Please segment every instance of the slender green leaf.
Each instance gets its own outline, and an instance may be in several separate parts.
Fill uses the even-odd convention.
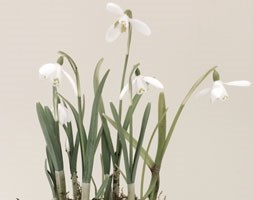
[[[63,101],[67,103],[67,104],[71,110],[75,119],[79,135],[82,131],[84,133],[83,136],[83,140],[81,140],[83,147],[86,147],[87,145],[87,135],[84,127],[82,123],[81,124],[80,126],[79,123],[79,114],[73,105],[64,97],[60,94],[59,93],[57,94],[61,97]],[[81,132],[80,127],[81,125],[82,130]]]
[[[84,118],[85,108],[85,95],[83,95],[83,99],[82,110],[82,120]]]
[[[120,120],[115,107],[113,104],[114,103],[110,103],[111,110],[115,121],[116,122],[116,126],[118,131],[120,140],[122,146],[123,156],[124,154],[125,169],[127,177],[127,182],[128,184],[132,183],[131,176],[131,169],[130,167],[128,155],[126,143],[124,135],[124,130],[122,126],[121,125]]]
[[[152,142],[155,134],[156,133],[158,128],[163,121],[164,117],[166,117],[166,114],[168,109],[166,109],[162,115],[160,119],[156,125],[153,131],[149,140],[148,145],[146,151],[146,153],[143,160],[144,160],[142,170],[141,181],[140,196],[142,199],[143,195],[143,191],[144,181],[146,162],[147,158],[151,145]],[[150,166],[151,173],[154,166],[151,168]],[[156,164],[157,166],[157,163]]]
[[[102,122],[104,129],[103,133],[102,138],[105,137],[106,139],[107,144],[107,148],[102,148],[102,151],[103,157],[108,157],[109,152],[110,153],[113,163],[117,162],[116,161],[116,157],[115,157],[113,145],[109,128],[107,122],[103,117],[102,114],[105,113],[105,110],[102,95],[99,104],[99,111]],[[102,57],[97,64],[94,72],[93,81],[94,92],[95,94],[97,90],[99,85],[99,76],[100,68],[102,65],[104,59]],[[105,168],[107,168],[106,172],[110,170],[110,165],[104,165]]]
[[[155,187],[156,183],[158,179],[158,175],[153,175],[155,176],[152,176],[149,186],[148,190],[147,191],[143,197],[143,198],[140,199],[143,200],[144,200],[148,198],[148,197]]]
[[[67,125],[63,125],[63,127],[67,136],[70,147],[70,148],[71,153],[74,147],[73,133],[72,128],[72,123],[70,122],[68,122]]]
[[[146,162],[147,166],[151,169],[154,165],[155,164],[150,155],[147,155]],[[111,125],[117,130],[118,130],[116,122],[108,116],[106,115],[104,115],[104,116]],[[143,159],[144,159],[146,154],[146,151],[142,146],[140,154]],[[125,139],[129,141],[130,137],[128,132],[124,130],[123,131]],[[133,147],[136,148],[137,146],[137,141],[134,137],[133,139]]]
[[[80,141],[79,134],[76,134],[75,144],[73,150],[71,154],[71,174],[76,173],[77,169],[76,164],[77,166],[78,151],[80,145]]]
[[[160,158],[163,151],[163,146],[166,138],[166,113],[164,117],[163,117],[164,113],[166,110],[166,106],[164,93],[162,91],[159,96],[158,107],[158,122],[161,121],[161,122],[158,127],[158,136],[157,151],[155,159],[156,164],[160,165]],[[162,121],[161,118],[163,118],[164,119]]]
[[[85,160],[84,165],[85,172],[84,177],[85,182],[89,183],[91,179],[92,170],[93,166],[95,151],[95,146],[97,134],[98,118],[98,109],[101,96],[104,85],[107,77],[109,73],[109,69],[105,74],[99,85],[98,89],[97,89],[93,104],[92,109],[91,120],[90,125],[88,138],[87,143]]]
[[[95,68],[93,79],[93,82],[94,92],[96,92],[98,88],[100,80],[99,81],[99,77],[100,67],[101,67],[104,60],[102,57],[98,62]]]
[[[46,151],[47,159],[50,171],[51,178],[54,184],[56,184],[55,179],[55,169],[53,165],[52,159],[49,152],[48,147],[46,147]]]
[[[111,189],[112,185],[111,187],[112,183],[112,176],[109,176],[109,178],[108,183],[106,189],[105,187],[104,198],[102,199],[105,199],[108,200],[106,199],[110,200],[111,198],[112,190]]]
[[[109,149],[108,145],[104,131],[104,129],[103,129],[101,141],[102,157],[104,169],[103,169],[105,174],[109,174],[110,172],[111,162],[111,158]]]
[[[141,128],[137,145],[135,154],[134,159],[132,170],[132,179],[134,183],[136,175],[136,174],[138,163],[139,158],[141,149],[143,142],[144,137],[147,125],[150,113],[151,108],[151,104],[149,102],[147,105],[143,116]]]
[[[103,183],[102,184],[99,189],[96,193],[95,195],[95,199],[98,199],[103,195],[106,188],[109,182],[109,175],[106,175],[106,176]]]
[[[62,170],[63,168],[62,156],[58,146],[57,147],[57,142],[55,146],[55,141],[57,141],[57,138],[55,134],[54,135],[54,130],[50,124],[47,117],[46,116],[43,108],[41,104],[39,103],[36,104],[37,112],[39,120],[43,133],[48,149],[49,154],[52,159],[53,164],[56,170]]]
[[[103,132],[103,127],[101,126],[98,133],[95,144],[96,149],[95,147],[96,150],[98,146]]]
[[[51,178],[50,173],[47,168],[47,159],[45,159],[45,162],[44,167],[47,178],[51,189],[52,194],[54,198],[57,197],[57,194],[55,190],[56,187],[55,186],[52,179]]]
[[[97,192],[97,187],[94,179],[91,175],[91,180],[93,184],[95,192],[96,195]]]

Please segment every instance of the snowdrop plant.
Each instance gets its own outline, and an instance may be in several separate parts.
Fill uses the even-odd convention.
[[[150,35],[150,28],[144,23],[134,18],[131,10],[124,11],[117,5],[113,3],[107,3],[106,9],[119,17],[106,33],[106,40],[110,42],[115,40],[122,33],[127,32],[126,54],[122,70],[122,76],[119,91],[118,102],[104,102],[103,97],[103,90],[109,73],[108,69],[100,79],[100,71],[104,58],[100,59],[95,68],[93,78],[94,97],[89,120],[84,122],[85,108],[85,100],[81,90],[81,83],[79,69],[76,63],[67,53],[60,51],[57,62],[44,65],[39,69],[40,77],[50,81],[52,88],[53,109],[49,109],[49,106],[44,106],[40,103],[36,103],[37,113],[46,144],[46,152],[45,171],[51,188],[53,200],[69,200],[70,190],[72,190],[71,199],[76,200],[85,200],[96,199],[115,200],[126,199],[130,200],[141,199],[156,200],[159,192],[160,178],[160,172],[167,148],[181,114],[187,102],[199,86],[213,72],[213,87],[205,90],[201,94],[211,93],[212,102],[229,98],[224,85],[251,86],[249,81],[235,81],[224,84],[220,79],[216,67],[212,67],[195,82],[181,103],[171,123],[167,124],[167,109],[163,84],[157,79],[151,76],[144,76],[140,73],[142,68],[139,63],[130,68],[128,64],[130,53],[132,31],[136,30],[146,35]],[[157,109],[158,118],[155,127],[149,126],[149,117],[151,113],[151,103],[147,103],[145,108],[142,112],[142,117],[139,121],[133,120],[137,108],[143,96],[147,92],[150,84],[160,90]],[[72,102],[59,91],[59,87],[62,81],[62,73],[66,76],[71,84],[75,94],[76,102]],[[93,179],[93,169],[96,152],[100,153],[102,181],[98,188],[97,181]],[[64,165],[64,153],[61,148],[65,149],[68,160],[68,167],[71,175],[72,189],[67,188]],[[158,136],[156,153],[153,157],[149,152],[154,136]],[[148,188],[144,188],[145,174],[146,167],[150,170],[151,176]],[[127,185],[127,195],[119,191],[121,181],[125,181]],[[140,175],[137,173],[140,158],[144,161]],[[63,69],[69,66],[74,75],[74,79]],[[126,93],[130,94],[130,104],[123,100]],[[62,134],[65,134],[65,147],[62,147]],[[138,187],[135,183],[136,177],[140,178],[141,182]],[[134,133],[134,125],[140,127],[138,133]],[[143,143],[145,137],[149,139],[147,146]],[[124,160],[124,169],[121,169],[121,160]],[[81,163],[80,170],[77,164],[79,158]],[[136,194],[136,186],[140,191],[140,195]],[[95,193],[90,194],[93,185]],[[114,142],[113,133],[117,136]],[[101,151],[97,152],[99,144]],[[109,107],[111,112],[105,111]],[[118,103],[118,108],[114,105]],[[88,128],[84,124],[89,124]],[[80,179],[77,178],[80,173]]]

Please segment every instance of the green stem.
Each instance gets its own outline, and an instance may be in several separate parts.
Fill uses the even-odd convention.
[[[131,41],[132,29],[131,25],[129,24],[128,34],[127,45],[127,52],[125,58],[123,72],[121,81],[120,92],[121,92],[124,87],[125,83],[126,73],[128,64],[130,49],[131,45]],[[116,161],[116,165],[119,166],[120,162],[120,160],[122,148],[119,138],[119,136],[117,136],[116,149],[115,155],[117,160]],[[117,177],[114,176],[113,183],[113,188],[116,190],[113,190],[113,194],[114,198],[116,195],[118,198],[119,194],[119,183],[120,179],[119,179],[119,175],[116,175]],[[119,117],[121,121],[122,113],[123,102],[121,99],[119,102]],[[114,173],[117,174],[117,167],[114,167]]]
[[[123,72],[121,82],[120,92],[121,92],[125,84],[126,73],[128,64],[130,50],[131,44],[131,42],[132,28],[130,24],[129,25],[128,33],[127,48],[127,52],[125,58]],[[119,115],[121,119],[122,113],[122,102],[123,104],[122,100],[120,100],[119,105]]]
[[[170,128],[167,136],[164,143],[163,150],[160,156],[160,160],[162,160],[168,145],[173,132],[176,126],[178,120],[184,108],[184,107],[194,92],[198,87],[205,79],[207,76],[217,68],[217,66],[215,67],[213,67],[209,70],[196,81],[185,97],[182,102],[178,110]]]

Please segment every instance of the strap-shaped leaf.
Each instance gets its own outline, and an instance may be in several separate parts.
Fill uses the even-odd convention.
[[[164,117],[164,113],[165,113],[167,108],[166,107],[165,97],[163,92],[161,92],[159,96],[158,105],[158,122],[160,122],[158,128],[158,136],[157,151],[155,159],[156,164],[158,165],[162,164],[160,162],[159,156],[160,158],[163,151],[163,146],[165,141],[166,133],[166,113]]]
[[[151,170],[154,165],[155,164],[150,155],[146,153],[146,151],[142,146],[140,154],[143,159],[144,159],[146,154],[147,154],[146,161],[147,166],[148,166]],[[104,115],[104,116],[109,123],[117,130],[118,130],[116,122],[108,116],[106,115]],[[129,133],[127,131],[123,130],[125,139],[129,141],[130,137]],[[136,148],[137,146],[137,141],[134,137],[133,139],[133,147]]]
[[[107,175],[104,180],[102,184],[99,189],[95,195],[95,199],[101,199],[99,198],[103,195],[106,188],[109,182],[109,175]]]
[[[112,191],[111,190],[112,180],[112,176],[109,176],[109,178],[107,186],[105,189],[104,194],[104,199],[108,199],[109,200],[111,196]]]
[[[87,141],[86,153],[84,165],[85,174],[84,175],[84,181],[87,183],[89,183],[91,179],[92,170],[93,166],[94,158],[96,147],[95,147],[97,135],[98,118],[98,114],[99,104],[103,88],[107,77],[109,73],[109,69],[105,74],[99,85],[98,89],[97,89],[95,97],[93,102],[91,118],[88,138]]]
[[[51,125],[48,125],[51,123],[45,114],[44,110],[41,104],[39,103],[36,104],[37,113],[39,120],[43,133],[48,149],[48,151],[52,160],[54,167],[57,170],[62,170],[63,168],[63,162],[61,158],[63,158],[60,156],[62,156],[56,141],[57,141],[57,137],[55,136],[54,129]]]
[[[51,178],[54,184],[56,184],[55,179],[55,170],[53,164],[52,159],[49,153],[48,147],[46,147],[47,162],[48,162],[50,173]]]
[[[95,94],[98,88],[99,84],[100,81],[99,78],[100,67],[101,67],[104,60],[102,57],[98,62],[95,68],[94,74],[93,77],[93,86]]]
[[[71,154],[71,174],[76,173],[77,169],[76,165],[77,165],[78,150],[80,145],[80,141],[79,134],[76,134],[75,144],[73,150]]]
[[[134,182],[135,180],[137,167],[141,149],[143,142],[144,137],[146,130],[147,125],[150,113],[151,108],[151,104],[149,103],[148,103],[144,112],[143,118],[142,121],[141,129],[140,131],[139,138],[138,140],[136,149],[134,159],[132,170],[132,181]]]
[[[166,109],[162,115],[160,119],[156,125],[153,131],[149,140],[148,145],[146,151],[146,152],[148,155],[152,142],[154,137],[160,124],[161,122],[162,124],[163,119],[166,115],[168,109]],[[143,161],[144,159],[142,170],[141,181],[140,196],[142,199],[143,195],[144,179],[145,175],[145,171],[147,155],[146,156],[145,154]],[[151,173],[154,166],[151,169],[150,167]],[[157,162],[156,165],[158,165]]]
[[[140,95],[136,94],[133,99],[132,101],[132,105],[129,106],[127,111],[123,125],[123,129],[126,130],[128,130],[128,127],[130,123],[131,117],[133,114],[139,102],[142,95]],[[117,142],[116,153],[114,154],[118,155],[118,163],[117,163],[119,166],[119,161],[121,156],[122,146],[121,148],[121,143],[119,142]]]
[[[63,170],[63,162],[62,151],[60,139],[59,130],[58,122],[56,122],[53,116],[51,109],[48,108],[50,107],[45,106],[44,108],[45,120],[47,120],[47,125],[49,125],[50,129],[50,134],[49,136],[51,140],[56,153],[57,153],[57,156],[59,164],[62,168]],[[52,129],[50,128],[53,127]]]
[[[47,159],[45,159],[44,167],[47,178],[50,186],[53,197],[56,198],[57,196],[57,194],[55,188],[56,188],[54,183],[52,179],[51,178],[50,173],[47,168]]]
[[[110,103],[111,110],[115,121],[116,123],[116,128],[118,131],[119,136],[122,147],[123,154],[125,166],[125,169],[127,178],[127,182],[128,184],[132,183],[131,176],[131,168],[129,162],[128,153],[125,139],[124,134],[124,130],[120,122],[120,120],[115,107],[113,103]]]
[[[64,97],[60,94],[58,92],[58,94],[67,105],[68,105],[72,112],[75,119],[76,125],[77,125],[78,133],[79,135],[81,132],[85,133],[83,135],[83,140],[81,142],[84,148],[83,152],[84,150],[83,155],[84,155],[86,149],[87,143],[87,135],[84,127],[82,123],[81,125],[82,131],[81,131],[80,132],[79,118],[79,114],[73,105]]]
[[[106,138],[104,129],[103,129],[101,137],[101,148],[103,165],[104,169],[103,170],[105,174],[109,174],[110,173],[111,163],[111,155],[109,150],[108,143]]]
[[[103,157],[108,157],[108,155],[109,153],[112,158],[113,163],[117,162],[116,161],[116,158],[114,153],[114,149],[111,137],[110,130],[108,126],[107,121],[102,117],[103,113],[105,113],[105,110],[102,95],[99,104],[99,111],[103,126],[104,130],[103,133],[102,138],[106,137],[106,142],[107,146],[102,147],[102,151]],[[94,92],[95,94],[98,88],[100,79],[99,80],[99,75],[100,69],[102,65],[104,59],[102,57],[98,62],[95,69],[93,77],[93,82]],[[110,166],[108,165],[104,165],[104,166],[107,172],[108,171],[110,170]],[[105,145],[105,143],[101,144],[104,145]]]
[[[73,133],[72,128],[72,123],[70,122],[68,122],[67,125],[63,125],[63,127],[67,136],[70,147],[70,151],[72,154],[72,151],[74,147]]]
[[[136,94],[133,99],[132,101],[132,105],[130,105],[127,111],[125,119],[123,124],[123,128],[126,130],[127,130],[130,123],[131,118],[140,100],[142,95],[140,95]]]

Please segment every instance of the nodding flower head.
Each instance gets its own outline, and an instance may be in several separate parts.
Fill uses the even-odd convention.
[[[111,42],[116,40],[119,36],[122,33],[126,32],[129,28],[131,26],[139,32],[147,36],[151,34],[151,31],[149,27],[143,22],[137,19],[133,19],[132,16],[132,12],[129,10],[124,11],[117,5],[113,3],[107,3],[106,9],[110,12],[118,16],[117,20],[110,26],[106,33],[106,37],[105,37],[107,42]]]
[[[76,85],[74,81],[70,75],[63,69],[62,65],[61,65],[57,63],[49,63],[41,66],[39,70],[39,75],[41,79],[50,80],[52,84],[52,85],[57,87],[60,86],[62,79],[62,74],[67,78],[72,86],[75,93],[77,96],[77,90]]]
[[[229,96],[227,91],[224,85],[232,86],[247,87],[251,85],[251,82],[244,80],[228,82],[224,82],[220,80],[220,76],[218,72],[215,70],[214,69],[213,76],[213,84],[211,88],[208,88],[204,89],[198,93],[198,96],[202,96],[206,94],[210,93],[210,98],[212,103],[216,102],[217,100],[221,101],[225,101],[229,99]]]
[[[133,78],[132,85],[134,90],[137,94],[141,95],[147,91],[149,87],[149,85],[151,85],[157,88],[162,89],[164,88],[163,84],[158,80],[152,77],[148,76],[137,75],[134,79]],[[119,97],[121,100],[129,89],[129,84],[126,84],[122,90]]]

